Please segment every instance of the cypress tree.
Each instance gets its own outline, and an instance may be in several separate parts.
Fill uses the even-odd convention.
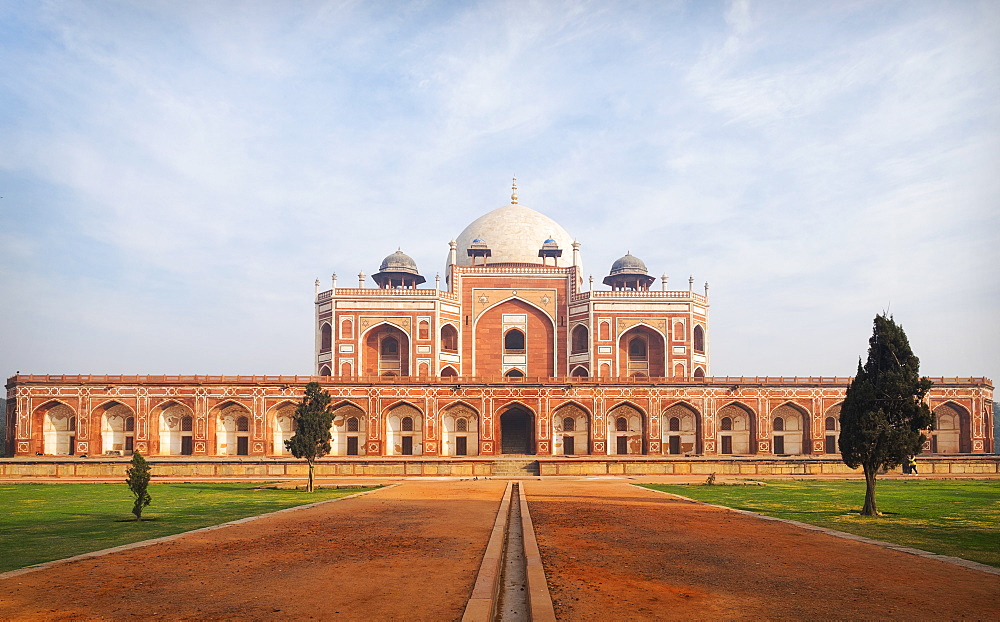
[[[131,466],[126,470],[127,478],[126,482],[135,498],[134,504],[132,512],[135,516],[136,521],[141,520],[141,514],[144,508],[151,503],[151,496],[148,492],[148,487],[151,477],[151,468],[138,451],[132,455]]]
[[[291,438],[285,441],[285,445],[296,458],[305,458],[309,465],[307,491],[312,492],[314,488],[314,464],[317,459],[328,454],[331,449],[331,435],[330,430],[333,419],[333,413],[330,407],[331,396],[316,382],[310,382],[306,386],[302,402],[297,405],[294,417],[295,433]]]
[[[859,358],[858,370],[848,389],[840,414],[841,431],[839,445],[843,461],[851,468],[863,467],[866,483],[866,496],[861,515],[878,515],[875,493],[877,473],[900,465],[908,457],[919,453],[926,438],[920,431],[933,429],[933,415],[923,399],[933,384],[929,379],[919,377],[919,359],[913,354],[904,331],[891,317],[882,314],[875,317],[873,334],[869,341],[868,358],[863,367]]]

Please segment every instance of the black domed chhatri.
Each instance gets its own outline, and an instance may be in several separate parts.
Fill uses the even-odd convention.
[[[613,290],[631,290],[635,291],[648,290],[649,286],[656,280],[649,275],[644,261],[628,253],[614,262],[609,275],[602,280],[604,284],[611,286]]]
[[[424,283],[426,279],[419,274],[414,260],[399,249],[385,258],[382,262],[378,273],[371,276],[382,289],[409,288],[414,288],[418,285]]]

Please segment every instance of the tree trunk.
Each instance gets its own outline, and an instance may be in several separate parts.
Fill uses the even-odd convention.
[[[314,464],[311,460],[309,463],[308,475],[307,492],[314,492]]]
[[[866,488],[865,503],[860,515],[869,516],[881,516],[877,509],[875,491],[876,493],[876,486],[877,468],[864,463],[863,467],[866,483]]]

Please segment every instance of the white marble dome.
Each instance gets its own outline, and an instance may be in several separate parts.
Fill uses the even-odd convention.
[[[547,239],[554,239],[563,253],[556,265],[563,266],[572,266],[572,237],[554,220],[536,211],[519,204],[513,203],[489,212],[469,224],[457,238],[457,265],[468,266],[474,265],[467,252],[474,239],[481,239],[490,250],[489,264],[505,263],[542,264],[542,258],[537,255]]]

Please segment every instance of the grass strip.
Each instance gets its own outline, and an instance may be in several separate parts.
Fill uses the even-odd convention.
[[[161,483],[149,485],[153,503],[144,510],[142,522],[135,522],[131,511],[133,498],[125,484],[0,484],[0,572],[130,543],[179,533],[278,510],[341,497],[372,488],[320,489],[310,494],[299,490],[259,488],[260,483]]]
[[[877,483],[877,505],[884,516],[866,517],[859,514],[865,495],[865,482],[844,480],[767,481],[765,486],[642,484],[647,488],[675,494],[705,502],[802,522],[902,545],[1000,567],[1000,480],[885,480]]]

